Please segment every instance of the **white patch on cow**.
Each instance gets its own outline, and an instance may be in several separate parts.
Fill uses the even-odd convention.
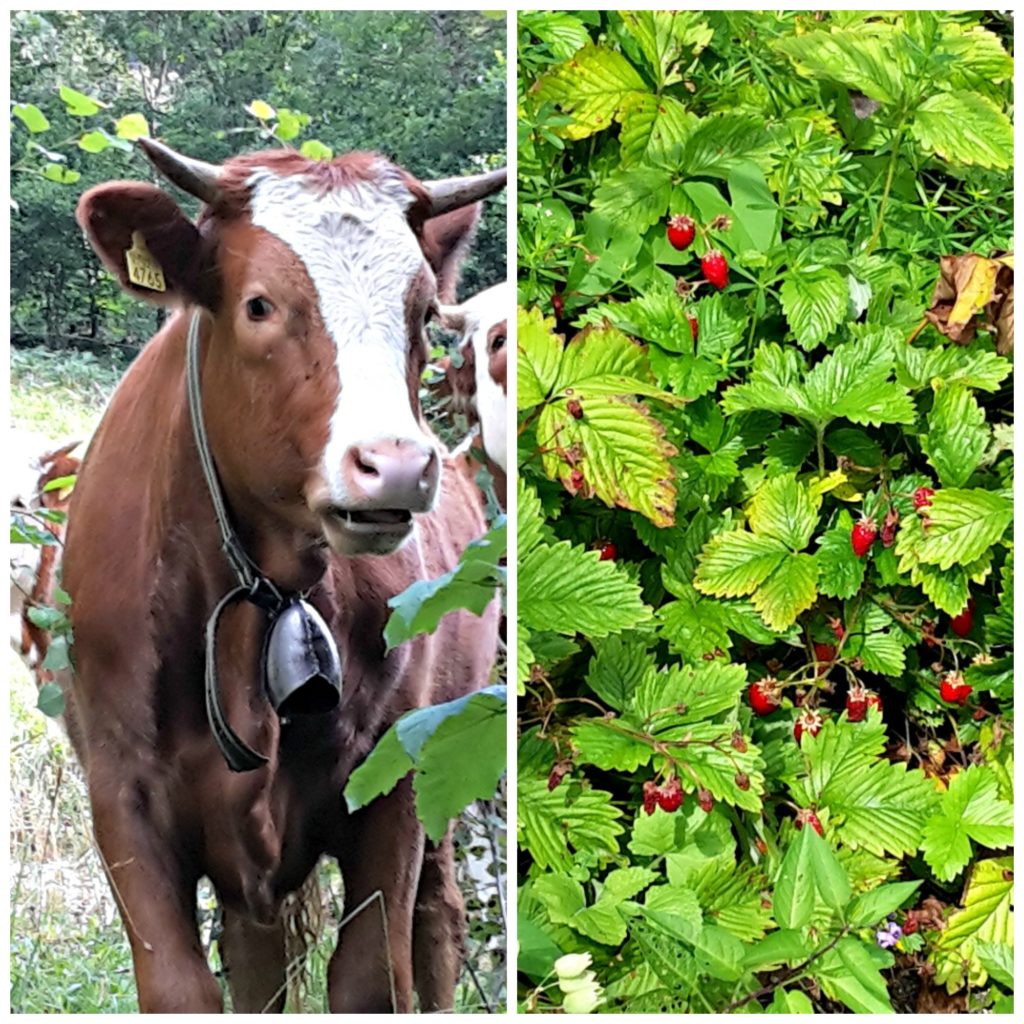
[[[493,325],[509,318],[510,289],[507,282],[488,288],[469,300],[459,309],[466,315],[465,332],[471,339],[474,354],[476,395],[475,399],[484,449],[490,458],[507,474],[507,395],[489,373],[488,332]]]
[[[300,176],[280,176],[261,168],[249,177],[252,223],[278,237],[302,260],[317,292],[322,319],[335,344],[340,389],[320,467],[334,503],[348,508],[356,501],[343,484],[341,469],[348,448],[389,439],[434,446],[413,416],[407,381],[407,331],[405,299],[409,286],[425,265],[422,251],[407,222],[405,213],[414,199],[397,174],[382,164],[382,174],[376,181],[323,193]]]

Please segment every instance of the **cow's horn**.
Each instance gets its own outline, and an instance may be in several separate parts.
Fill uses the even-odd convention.
[[[475,175],[449,178],[422,183],[431,198],[431,215],[436,216],[476,202],[499,191],[506,186],[507,168],[501,168],[496,170]]]
[[[157,170],[181,189],[209,204],[214,202],[219,196],[219,185],[222,169],[216,165],[182,155],[162,143],[144,136],[137,141]]]

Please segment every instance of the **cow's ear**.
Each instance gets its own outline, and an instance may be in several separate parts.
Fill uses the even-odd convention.
[[[437,278],[438,297],[443,304],[455,303],[461,264],[474,237],[481,210],[481,203],[476,203],[430,219],[424,222],[421,239],[424,253]]]
[[[153,185],[129,182],[114,182],[92,188],[81,197],[75,214],[92,247],[125,291],[148,302],[161,306],[195,303],[211,306],[215,300],[215,285],[207,243],[199,231],[168,194]]]

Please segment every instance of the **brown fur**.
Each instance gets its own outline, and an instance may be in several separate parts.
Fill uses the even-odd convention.
[[[219,300],[204,319],[202,334],[203,389],[210,441],[239,535],[251,555],[280,586],[306,591],[332,627],[344,660],[343,698],[335,713],[281,724],[260,690],[259,659],[264,630],[263,613],[244,603],[224,614],[217,639],[219,683],[228,718],[245,741],[270,758],[267,767],[242,776],[230,773],[212,739],[203,703],[203,630],[214,603],[235,584],[224,559],[188,420],[184,383],[185,337],[190,309],[173,316],[139,356],[113,398],[87,454],[71,505],[64,580],[73,600],[75,678],[67,680],[76,748],[86,766],[95,830],[132,947],[141,1009],[145,1011],[195,1012],[220,1010],[220,993],[197,940],[193,904],[196,880],[206,874],[225,908],[225,960],[237,1007],[258,1010],[285,982],[284,899],[301,888],[322,854],[339,859],[349,910],[380,888],[385,895],[389,947],[384,947],[379,912],[367,910],[342,932],[329,971],[330,1009],[340,1013],[390,1010],[387,963],[394,965],[398,1011],[410,1011],[415,982],[425,1005],[451,1007],[462,921],[454,922],[449,857],[426,849],[408,778],[362,811],[349,815],[341,795],[349,776],[392,722],[407,709],[453,698],[486,684],[494,656],[498,611],[493,604],[481,620],[462,612],[446,616],[437,631],[386,652],[382,638],[388,600],[414,582],[448,572],[484,525],[479,496],[461,474],[446,467],[435,511],[419,516],[414,538],[391,556],[342,558],[328,552],[303,494],[340,383],[306,270],[281,242],[252,228],[245,217],[209,210],[193,235],[152,195],[152,211],[135,191],[118,226],[113,185],[86,194],[78,215],[105,262],[116,270],[116,250],[137,221],[160,225],[153,237],[179,237],[191,253],[215,253]],[[239,295],[256,280],[287,314],[254,329],[238,322]],[[188,253],[171,253],[177,292],[196,301],[204,291],[188,278]],[[363,173],[366,165],[353,159],[343,173]],[[323,171],[329,188],[339,169]]]

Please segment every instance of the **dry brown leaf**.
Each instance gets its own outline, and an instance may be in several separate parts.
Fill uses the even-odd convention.
[[[940,274],[933,293],[931,306],[924,315],[939,331],[957,344],[966,345],[973,341],[980,326],[995,334],[997,351],[1004,356],[1013,349],[1013,253],[992,259],[968,252],[959,256],[943,256],[940,260]]]

